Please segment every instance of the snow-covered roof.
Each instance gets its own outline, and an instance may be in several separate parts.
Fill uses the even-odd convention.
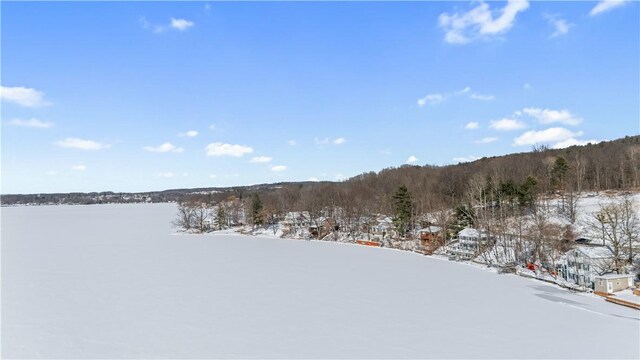
[[[470,228],[466,228],[462,230],[458,233],[459,238],[460,237],[463,236],[468,237],[472,237],[479,238],[480,236],[480,232],[476,229]]]
[[[588,257],[593,259],[596,258],[609,258],[613,255],[610,249],[606,247],[594,247],[580,246],[575,248],[575,250],[582,252],[584,255]]]
[[[616,279],[633,277],[633,275],[631,274],[606,274],[604,275],[598,275],[594,277],[597,279],[608,279],[606,280],[612,279]]]
[[[440,227],[436,226],[430,226],[419,230],[419,232],[436,233],[440,232],[442,230]]]

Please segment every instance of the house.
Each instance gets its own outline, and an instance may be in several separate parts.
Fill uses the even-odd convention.
[[[317,238],[321,239],[328,234],[333,231],[338,231],[338,226],[336,220],[331,218],[319,217],[310,224],[308,229],[310,237]]]
[[[303,228],[307,228],[311,225],[309,213],[306,210],[301,212],[289,212],[285,215],[284,220],[280,221],[280,227],[284,233],[288,233]]]
[[[376,223],[372,228],[372,232],[376,235],[380,235],[384,236],[390,234],[394,227],[393,225],[393,221],[390,217],[386,217],[382,216],[377,218]]]
[[[614,292],[624,290],[633,287],[633,275],[629,274],[607,274],[605,275],[601,275],[595,276],[595,287],[594,289],[596,293],[605,294],[610,294]]]
[[[609,248],[605,246],[579,246],[566,253],[561,262],[559,268],[559,273],[566,281],[589,288],[594,289],[595,285],[595,277],[609,272],[613,269],[614,261],[613,254]]]
[[[420,242],[421,247],[425,250],[426,253],[431,254],[441,246],[444,244],[444,236],[442,233],[442,228],[435,226],[431,226],[424,228],[417,231]]]
[[[452,240],[453,245],[450,246],[447,252],[456,257],[464,259],[471,259],[477,256],[490,241],[491,239],[487,234],[476,229],[470,228],[466,228],[457,233],[456,237]]]

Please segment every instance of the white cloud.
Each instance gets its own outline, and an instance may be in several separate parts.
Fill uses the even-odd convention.
[[[465,157],[455,157],[454,156],[453,161],[460,162],[471,162],[479,159],[478,157],[474,156],[467,156]]]
[[[521,129],[525,127],[526,125],[520,121],[514,119],[505,118],[498,120],[490,120],[490,128],[501,131],[509,131]]]
[[[346,140],[345,138],[338,138],[333,141],[334,144],[339,145],[343,144],[347,141]]]
[[[538,120],[541,124],[559,123],[567,125],[576,125],[582,122],[583,119],[574,115],[568,110],[564,109],[560,110],[556,110],[535,108],[524,108],[522,112]]]
[[[82,171],[86,170],[86,166],[84,165],[75,165],[70,168],[73,170],[78,171]]]
[[[193,21],[190,21],[185,19],[181,19],[171,18],[171,22],[170,26],[175,29],[180,30],[178,31],[183,31],[195,25]]]
[[[168,172],[164,173],[158,173],[157,176],[160,177],[169,178],[174,177],[174,174],[171,172]]]
[[[604,1],[600,1],[594,8],[593,7],[589,14],[592,16],[598,15],[598,14],[609,11],[618,7],[624,6],[627,1],[625,0],[602,0]]]
[[[175,29],[173,30],[184,31],[196,24],[192,21],[181,19],[171,18],[169,25],[164,25],[152,24],[144,17],[139,18],[139,22],[143,29],[149,30],[155,33],[162,33],[168,30]]]
[[[28,120],[18,119],[12,119],[9,123],[9,125],[16,126],[24,127],[41,128],[50,128],[54,126],[54,123],[50,122],[41,121],[41,120],[34,118],[32,118]]]
[[[450,98],[464,95],[469,93],[469,98],[477,100],[485,100],[483,101],[493,100],[495,97],[492,95],[486,95],[470,92],[473,90],[468,86],[467,86],[461,90],[451,92],[443,93],[439,93],[429,94],[424,97],[417,100],[417,104],[419,107],[423,107],[427,105],[436,105]]]
[[[555,37],[567,34],[572,26],[574,26],[574,24],[568,22],[567,20],[559,18],[558,15],[543,14],[543,17],[547,20],[550,25],[554,27],[554,32],[550,37]]]
[[[443,13],[439,16],[439,25],[445,30],[445,42],[453,44],[463,44],[468,43],[477,39],[489,39],[497,35],[507,32],[514,24],[518,13],[525,10],[530,6],[527,0],[509,0],[507,4],[497,12],[499,15],[495,17],[488,4],[481,1],[478,6],[466,12],[453,14]]]
[[[257,156],[259,157],[254,157],[248,162],[253,163],[267,163],[271,161],[272,159],[271,157],[265,156]]]
[[[316,182],[320,181],[319,180],[319,179],[315,177],[311,177],[307,179],[307,181]]]
[[[581,146],[589,144],[596,144],[600,142],[600,140],[578,140],[574,138],[570,138],[565,140],[564,140],[557,143],[553,145],[554,150],[555,149],[560,149],[572,146],[577,145]]]
[[[409,157],[406,161],[407,164],[412,164],[417,162],[418,160],[419,159],[415,156],[413,155]]]
[[[168,142],[166,142],[156,147],[148,146],[146,146],[143,148],[145,151],[154,152],[164,153],[169,152],[180,153],[184,151],[184,149],[180,147],[176,147],[176,146]]]
[[[50,102],[44,100],[44,93],[40,91],[36,90],[32,88],[20,87],[10,87],[0,86],[0,99],[10,102],[12,102],[24,107],[41,107],[45,106],[50,105]]]
[[[216,125],[214,124],[210,124],[209,127],[210,130],[214,130],[216,129]]]
[[[276,165],[271,168],[271,171],[275,172],[279,172],[283,171],[287,169],[287,166],[281,165]]]
[[[194,130],[190,130],[183,133],[178,133],[178,136],[181,137],[196,137],[199,133],[199,132]]]
[[[217,177],[218,176],[214,174],[210,174],[209,177],[209,179],[216,179]]]
[[[499,139],[496,137],[485,137],[480,140],[474,142],[477,144],[486,144],[497,141]]]
[[[297,145],[297,141],[295,140],[288,140],[287,143],[288,145],[293,146]]]
[[[207,2],[204,6],[204,11],[208,13],[212,9],[212,5],[208,3]]]
[[[50,170],[45,173],[45,174],[49,176],[54,176],[58,174],[58,171],[52,170]]]
[[[479,123],[477,122],[470,122],[465,125],[465,129],[474,130],[479,128]]]
[[[314,141],[317,145],[321,145],[328,144],[329,140],[329,138],[327,137],[323,139],[321,139],[316,137],[315,136]]]
[[[387,148],[386,149],[380,150],[379,153],[383,155],[389,155],[391,154],[391,150]]]
[[[70,148],[74,148],[84,150],[97,150],[106,149],[112,146],[108,144],[104,144],[91,140],[87,140],[75,138],[65,138],[64,140],[58,141],[53,144],[61,147]]]
[[[485,95],[474,93],[470,95],[471,100],[472,99],[484,101],[489,101],[495,99],[495,96],[491,95]]]
[[[251,147],[244,145],[229,144],[217,142],[216,143],[212,143],[206,146],[205,150],[208,157],[209,156],[218,157],[223,156],[242,157],[243,155],[252,153],[254,151]]]
[[[417,100],[417,103],[419,107],[424,107],[426,104],[435,105],[441,102],[445,99],[445,96],[441,94],[429,94],[424,97]]]
[[[335,174],[334,177],[337,181],[342,181],[346,179],[344,175],[339,173],[340,174]]]
[[[514,139],[514,145],[519,146],[561,142],[568,139],[578,136],[582,136],[582,132],[573,132],[565,128],[558,127],[554,127],[544,130],[536,131],[534,130],[525,132],[525,133]]]
[[[529,83],[526,83],[523,85],[523,89],[528,90],[532,88],[530,84]]]

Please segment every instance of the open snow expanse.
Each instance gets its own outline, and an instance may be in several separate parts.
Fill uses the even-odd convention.
[[[2,208],[2,354],[4,358],[397,358],[640,358],[640,312],[616,305],[590,295],[574,294],[547,284],[511,275],[498,275],[475,267],[399,251],[343,244],[225,235],[173,235],[171,225],[175,210],[174,204],[23,207]]]

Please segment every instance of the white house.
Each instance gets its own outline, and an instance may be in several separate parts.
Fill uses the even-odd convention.
[[[476,229],[470,228],[465,228],[458,233],[456,238],[451,240],[455,243],[449,247],[448,252],[451,255],[464,259],[471,259],[478,255],[482,246],[488,243],[489,238],[486,233],[484,233]]]
[[[600,246],[579,246],[566,253],[562,260],[559,268],[560,274],[566,281],[590,288],[594,289],[596,276],[610,272],[613,266],[614,262],[613,254],[608,247]]]

